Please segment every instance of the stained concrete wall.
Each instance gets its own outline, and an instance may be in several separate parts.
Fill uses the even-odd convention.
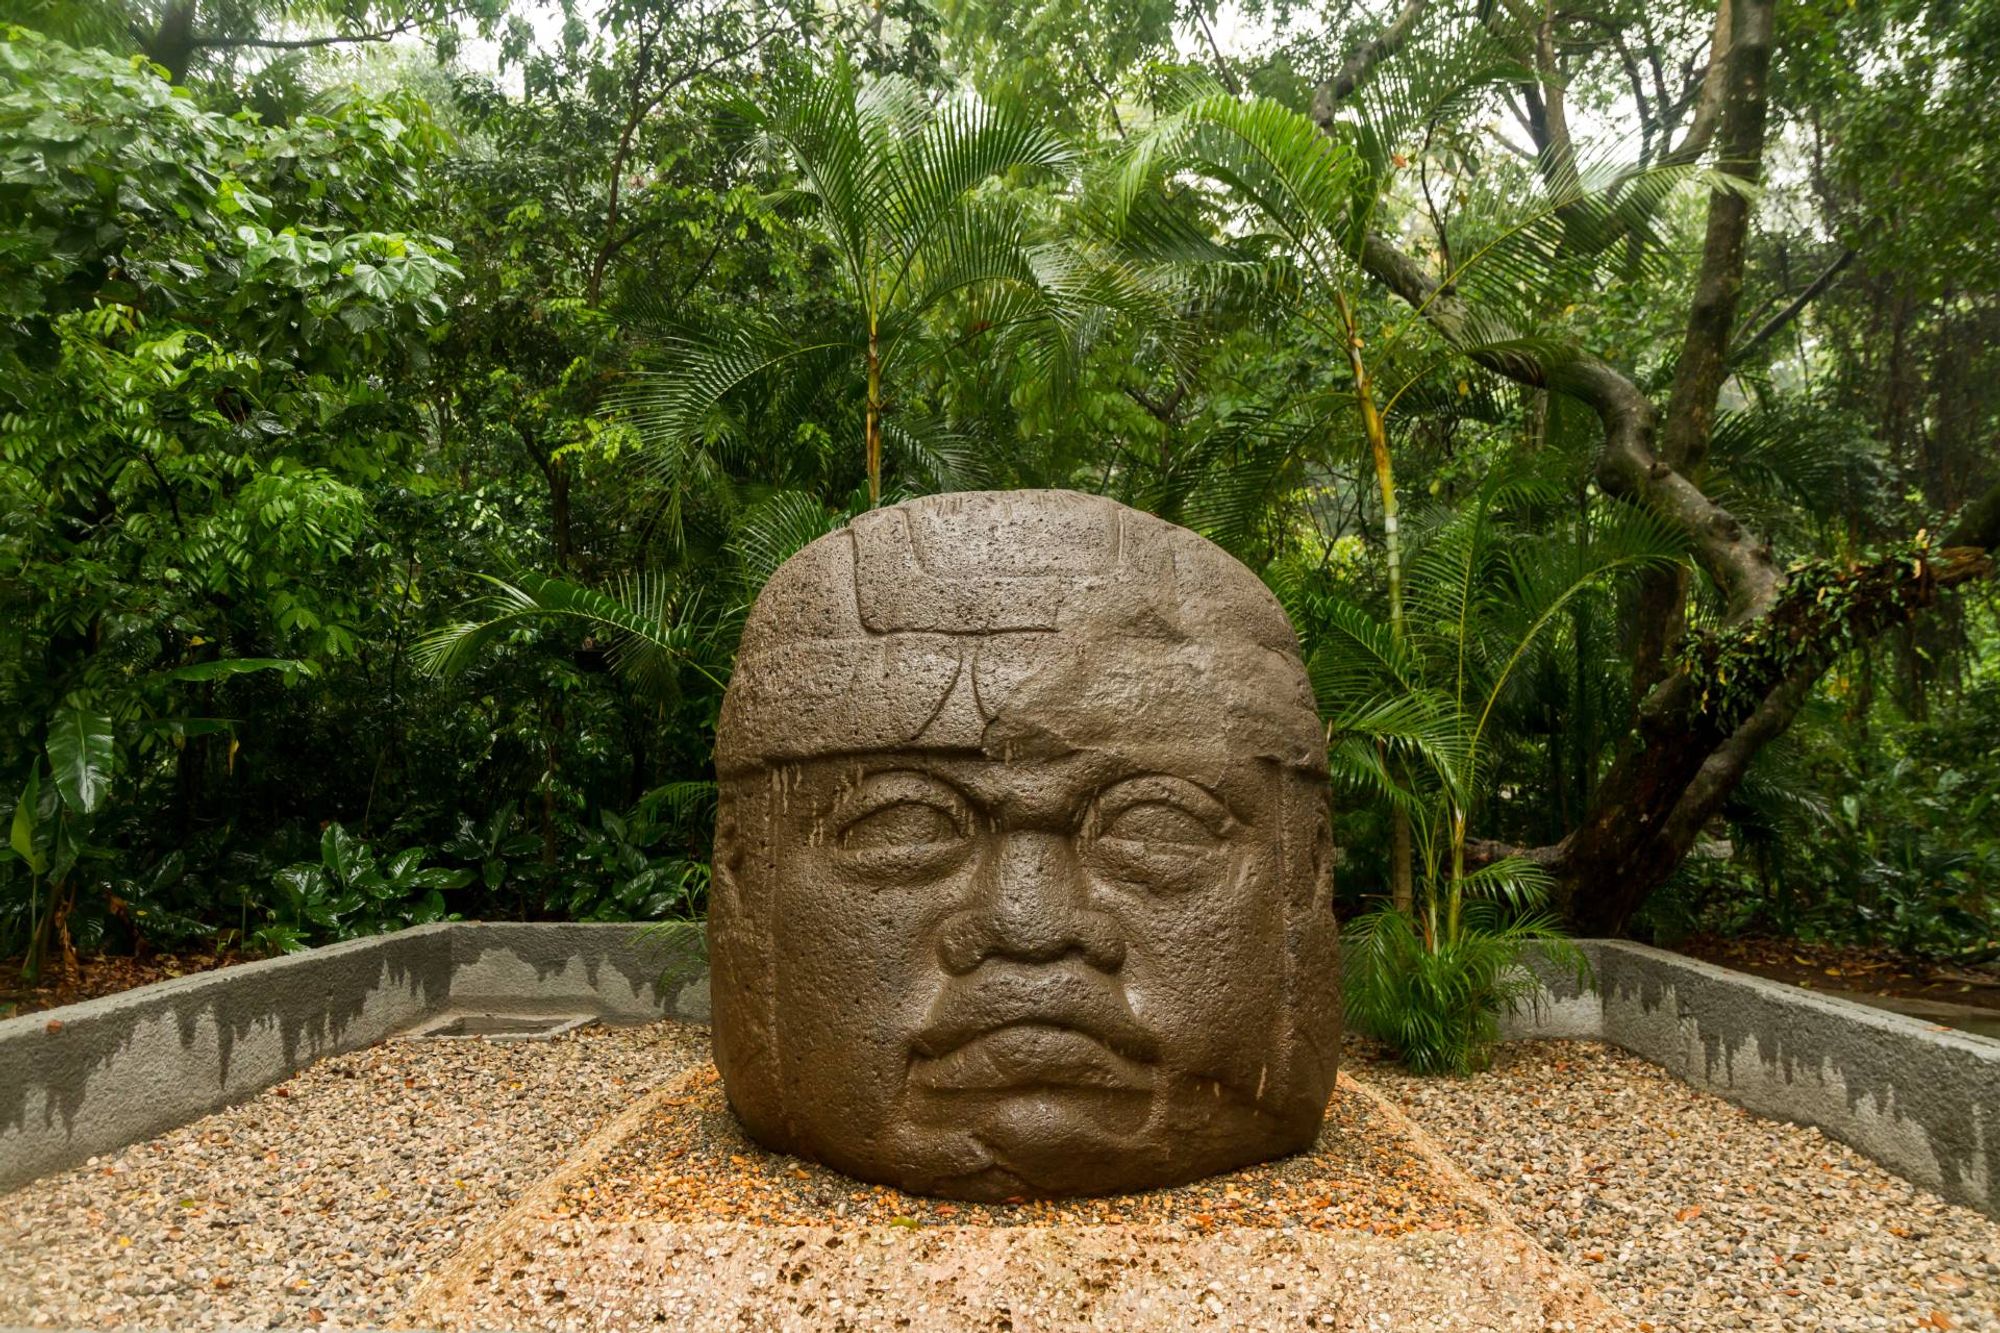
[[[1540,990],[1518,1011],[1500,1016],[1500,1033],[1504,1040],[1527,1038],[1601,1040],[1604,1029],[1603,991],[1599,983],[1605,941],[1585,940],[1576,942],[1587,963],[1588,972],[1581,982],[1573,969],[1557,966],[1532,952],[1528,962],[1540,983]]]
[[[248,1097],[323,1057],[368,1045],[445,1012],[593,1013],[611,1022],[643,1022],[671,1014],[702,1022],[707,1018],[703,940],[699,926],[647,931],[631,924],[442,923],[160,983],[102,999],[0,1022],[0,1190],[171,1129]]]
[[[640,928],[628,923],[532,924],[519,923],[462,923],[452,929],[450,1007],[459,1010],[592,1012],[609,1021],[644,1022],[669,1014],[705,1021],[705,992],[699,1008],[689,986],[705,978],[705,950],[700,926],[666,925]]]
[[[1509,1036],[1596,1036],[1664,1067],[1678,1078],[1765,1116],[1813,1126],[1943,1197],[2000,1217],[2000,1042],[1695,961],[1624,941],[1585,941],[1598,988],[1599,1029],[1585,1032],[1590,1004],[1556,986],[1540,1016],[1526,1011],[1508,1023]]]
[[[168,981],[121,994],[0,1022],[0,1189],[167,1130],[252,1095],[321,1057],[370,1044],[434,1011],[448,995],[451,976],[450,925],[435,925]]]

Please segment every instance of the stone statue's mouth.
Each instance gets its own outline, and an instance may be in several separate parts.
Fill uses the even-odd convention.
[[[938,1056],[918,1055],[911,1064],[911,1084],[927,1091],[948,1092],[1013,1091],[1038,1088],[1089,1089],[1120,1092],[1146,1092],[1154,1086],[1151,1067],[1117,1051],[1095,1036],[1068,1025],[1024,1020],[975,1034]]]

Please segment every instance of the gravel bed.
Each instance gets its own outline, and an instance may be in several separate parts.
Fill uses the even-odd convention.
[[[2000,1330],[2000,1223],[1914,1186],[1815,1129],[1764,1119],[1672,1078],[1657,1067],[1596,1042],[1508,1043],[1490,1071],[1465,1080],[1418,1078],[1363,1055],[1348,1067],[1406,1109],[1550,1251],[1575,1266],[1645,1331],[1959,1329]]]
[[[550,1223],[602,1233],[647,1220],[715,1226],[775,1224],[891,1236],[975,1236],[980,1228],[1051,1237],[1098,1225],[1137,1236],[1339,1236],[1448,1241],[1477,1229],[1483,1216],[1396,1133],[1394,1118],[1346,1087],[1335,1097],[1327,1132],[1313,1153],[1188,1186],[1110,1199],[990,1206],[927,1200],[857,1183],[749,1144],[722,1105],[702,1029],[667,1022],[643,1028],[586,1029],[551,1043],[393,1042],[328,1060],[239,1106],[0,1197],[0,1324],[167,1328],[369,1326],[387,1323],[424,1278],[553,1171],[600,1125],[647,1092],[672,1087],[605,1156],[554,1182]],[[1469,1080],[1420,1079],[1358,1051],[1348,1069],[1409,1113],[1547,1249],[1585,1275],[1645,1333],[1705,1330],[2000,1329],[2000,1224],[1911,1185],[1815,1130],[1764,1120],[1599,1043],[1547,1042],[1503,1046],[1493,1069]]]
[[[1486,1209],[1467,1199],[1420,1155],[1388,1114],[1345,1080],[1332,1100],[1320,1138],[1309,1152],[1176,1187],[1125,1195],[985,1204],[929,1198],[855,1181],[811,1162],[767,1151],[749,1140],[727,1107],[713,1066],[692,1077],[684,1094],[663,1098],[649,1116],[590,1169],[566,1181],[553,1207],[558,1215],[604,1224],[640,1221],[733,1222],[788,1226],[1021,1226],[1182,1225],[1201,1229],[1244,1226],[1358,1230],[1388,1237],[1418,1231],[1470,1231],[1487,1225]]]
[[[167,1328],[365,1326],[384,1324],[420,1279],[470,1232],[492,1221],[609,1116],[706,1057],[706,1031],[666,1022],[639,1028],[587,1028],[552,1042],[394,1041],[326,1060],[238,1106],[0,1197],[0,1324]]]

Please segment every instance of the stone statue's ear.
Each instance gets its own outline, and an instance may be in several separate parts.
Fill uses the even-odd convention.
[[[774,1011],[773,919],[776,884],[775,829],[769,826],[775,807],[766,773],[724,779],[719,788],[708,923],[713,1051],[732,1103],[753,1133],[768,1132],[774,1141],[783,1141],[786,1108]]]
[[[1338,1062],[1343,1021],[1338,926],[1332,907],[1333,849],[1330,802],[1324,780],[1289,769],[1281,774],[1286,912],[1286,1032],[1280,1047],[1288,1052],[1289,1093],[1303,1100],[1290,1111],[1316,1121],[1323,1109],[1323,1089],[1331,1089]]]

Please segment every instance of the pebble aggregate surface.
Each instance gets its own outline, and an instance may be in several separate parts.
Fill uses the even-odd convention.
[[[663,1099],[650,1116],[591,1169],[563,1184],[554,1212],[604,1223],[635,1221],[749,1222],[762,1225],[1023,1226],[1184,1225],[1199,1229],[1234,1226],[1351,1229],[1381,1235],[1482,1229],[1487,1213],[1423,1160],[1370,1099],[1345,1086],[1334,1094],[1317,1143],[1308,1152],[1179,1186],[1134,1194],[989,1204],[925,1197],[849,1179],[814,1163],[767,1151],[749,1140],[724,1101],[719,1078],[711,1065],[691,1078],[684,1094]]]
[[[0,1325],[167,1329],[372,1327],[385,1324],[431,1267],[555,1169],[568,1152],[623,1106],[707,1057],[706,1030],[665,1023],[639,1028],[586,1028],[554,1042],[393,1041],[322,1061],[241,1104],[0,1197]]]
[[[1350,1059],[1346,1068],[1400,1105],[1545,1248],[1584,1275],[1644,1333],[1710,1330],[1829,1331],[1956,1329],[2000,1333],[2000,1223],[1911,1184],[1815,1129],[1764,1119],[1675,1079],[1648,1062],[1595,1042],[1551,1041],[1505,1044],[1490,1070],[1467,1079],[1418,1078],[1380,1060]]]
[[[0,1325],[173,1328],[364,1327],[386,1325],[423,1278],[557,1168],[591,1133],[648,1091],[704,1075],[706,1031],[666,1022],[643,1028],[583,1030],[551,1043],[393,1042],[326,1060],[243,1104],[0,1197]],[[2000,1224],[1911,1185],[1815,1130],[1762,1119],[1678,1082],[1652,1065],[1592,1042],[1535,1042],[1503,1046],[1492,1069],[1467,1080],[1417,1078],[1361,1053],[1346,1068],[1401,1108],[1553,1254],[1585,1276],[1641,1330],[2000,1329]],[[716,1221],[756,1218],[765,1197],[790,1221],[831,1200],[825,1224],[934,1219],[871,1189],[843,1198],[789,1158],[758,1167],[770,1186],[746,1191],[727,1172],[753,1156],[712,1119],[687,1184],[712,1193]],[[1313,1210],[1342,1169],[1337,1158],[1317,1176],[1280,1164],[1253,1196],[1241,1183],[1185,1187],[1170,1211],[1184,1229],[1240,1209]],[[1413,1174],[1403,1181],[1418,1228],[1444,1220],[1446,1238],[1464,1223]],[[637,1159],[606,1160],[592,1185],[644,1188]],[[567,1205],[590,1213],[591,1196],[572,1196]]]
[[[1614,1327],[1606,1306],[1576,1274],[1557,1265],[1393,1107],[1344,1077],[1318,1144],[1307,1153],[1184,1185],[1125,1196],[978,1204],[918,1197],[858,1182],[750,1144],[724,1107],[712,1067],[637,1103],[558,1173],[439,1269],[399,1318],[407,1327],[476,1333],[496,1329],[605,1333],[664,1325],[692,1333],[896,1329],[941,1333],[1185,1332],[1195,1326],[1257,1331],[1396,1329],[1399,1333],[1565,1333]]]

